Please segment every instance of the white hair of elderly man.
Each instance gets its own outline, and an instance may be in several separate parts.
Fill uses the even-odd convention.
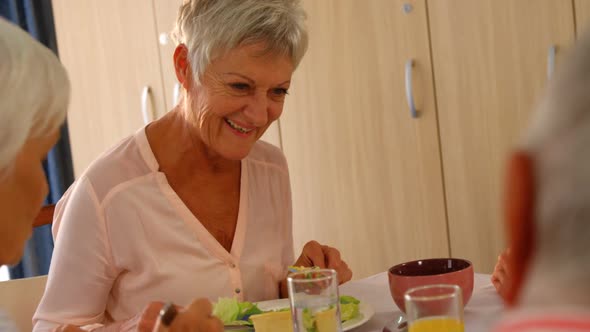
[[[522,142],[521,149],[527,152],[533,160],[535,187],[535,239],[536,249],[522,294],[522,303],[526,305],[549,303],[556,305],[578,305],[590,307],[590,31],[588,31],[578,41],[548,84],[546,92],[531,120],[531,125]]]

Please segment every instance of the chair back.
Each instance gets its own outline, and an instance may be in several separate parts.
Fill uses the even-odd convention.
[[[47,280],[47,276],[39,276],[30,278],[18,279],[0,282],[0,310],[6,313],[10,320],[15,323],[18,331],[32,331],[32,319],[44,292]]]
[[[10,320],[15,323],[18,331],[32,331],[32,318],[44,292],[47,278],[46,275],[37,277],[18,279],[0,282],[0,310],[7,314]],[[45,205],[41,210],[33,222],[33,227],[37,227],[52,224],[55,205]]]
[[[53,205],[47,205],[42,207],[41,210],[35,219],[33,223],[33,227],[37,227],[49,224],[52,224],[55,207],[55,205],[51,204]]]

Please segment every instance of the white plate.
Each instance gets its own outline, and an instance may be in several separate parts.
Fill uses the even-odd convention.
[[[364,302],[360,302],[359,307],[359,315],[355,318],[350,320],[343,323],[342,324],[343,331],[348,331],[352,329],[362,325],[372,318],[375,313],[374,309],[368,304]],[[263,311],[277,310],[287,308],[290,306],[288,299],[279,299],[275,300],[271,300],[267,301],[257,302],[258,307]]]

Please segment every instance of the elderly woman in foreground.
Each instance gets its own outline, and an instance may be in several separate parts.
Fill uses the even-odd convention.
[[[0,221],[0,265],[18,263],[23,252],[25,243],[32,233],[32,224],[48,192],[48,188],[43,169],[42,162],[50,149],[57,142],[59,128],[65,117],[69,96],[69,83],[64,69],[51,51],[35,41],[22,30],[0,18],[0,210],[2,214]],[[15,328],[0,311],[0,331],[15,331]]]
[[[284,282],[289,265],[326,267],[337,269],[341,283],[351,279],[352,273],[336,249],[310,241],[296,261],[293,251],[290,185],[286,160],[279,149],[258,139],[281,114],[293,73],[307,49],[307,35],[304,25],[305,14],[298,1],[292,0],[191,0],[180,7],[175,34],[178,43],[173,59],[177,77],[183,88],[181,102],[165,116],[125,139],[95,161],[70,189],[57,207],[54,228],[56,244],[46,291],[35,317],[35,331],[48,330],[60,324],[89,325],[108,328],[122,324],[151,327],[162,301],[170,300],[181,307],[202,296],[214,301],[221,297],[235,297],[240,300],[259,301],[287,296]]]

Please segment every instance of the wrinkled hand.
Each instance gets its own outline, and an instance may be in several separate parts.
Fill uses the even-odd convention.
[[[161,302],[152,302],[144,307],[144,309],[138,314],[126,320],[114,322],[109,324],[97,327],[93,327],[91,331],[98,332],[132,331],[145,332],[152,332],[158,320],[160,310],[165,304]],[[52,331],[55,332],[82,332],[88,330],[72,325],[62,325]]]
[[[223,332],[223,323],[217,318],[212,315],[212,304],[206,299],[197,299],[193,303],[183,310],[179,311],[169,327],[167,331],[174,332]],[[160,322],[159,319],[153,331],[157,331],[159,327]]]
[[[310,241],[304,246],[301,254],[294,265],[299,266],[310,267],[317,266],[321,268],[326,268],[333,269],[337,272],[339,283],[342,284],[352,279],[352,272],[346,263],[341,258],[340,253],[337,249],[324,245],[319,244],[317,241]]]
[[[508,261],[510,253],[510,249],[506,249],[502,254],[498,256],[498,260],[494,269],[491,280],[497,291],[502,298],[506,299],[508,284],[512,276],[510,274]]]
[[[125,325],[129,325],[131,326],[136,324],[138,332],[149,332],[153,331],[155,325],[158,320],[160,310],[165,304],[161,302],[152,302],[145,306],[142,312],[133,319],[125,323]]]

